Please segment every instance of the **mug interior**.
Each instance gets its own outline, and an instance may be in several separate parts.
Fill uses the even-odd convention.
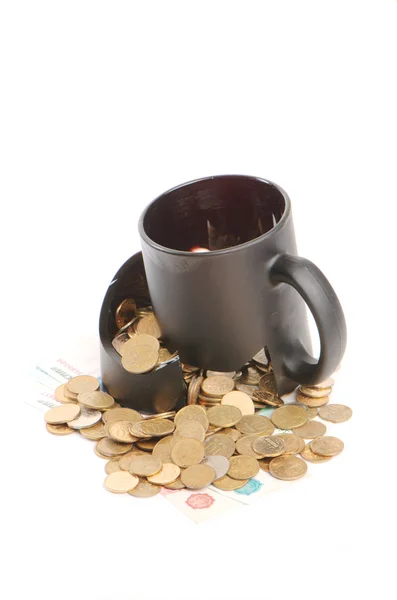
[[[246,176],[219,176],[184,184],[167,192],[155,200],[148,208],[143,218],[143,228],[147,236],[157,244],[171,249],[183,251],[213,251],[233,247],[254,239],[271,230],[280,220],[286,210],[286,200],[281,190],[270,182]]]

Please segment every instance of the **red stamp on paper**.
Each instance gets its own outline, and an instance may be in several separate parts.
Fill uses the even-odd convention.
[[[211,507],[215,500],[212,496],[206,493],[196,493],[190,495],[188,499],[186,500],[186,504],[190,507],[194,509],[203,509]]]

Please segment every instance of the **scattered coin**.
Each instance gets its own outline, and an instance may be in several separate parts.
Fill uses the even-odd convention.
[[[285,444],[283,439],[277,436],[261,436],[252,442],[253,451],[265,457],[274,457],[283,454],[285,448]]]
[[[266,472],[269,472],[270,470],[269,468],[270,462],[275,458],[271,457],[266,457],[268,458],[263,458],[258,460],[259,465],[262,470]]]
[[[318,408],[314,407],[307,407],[307,411],[308,419],[310,420],[314,418],[318,415]]]
[[[185,468],[192,465],[200,463],[203,458],[205,453],[205,449],[203,444],[197,440],[193,439],[179,439],[171,450],[171,456],[174,463],[180,467],[184,467]]]
[[[236,441],[236,449],[239,454],[253,457],[257,459],[263,458],[263,454],[258,454],[253,448],[253,442],[257,440],[260,434],[248,434],[250,435],[245,435],[240,438]]]
[[[258,391],[256,387],[251,386],[240,382],[241,381],[238,381],[235,386],[237,390],[247,394],[250,398],[253,398],[256,391]]]
[[[120,471],[121,469],[119,465],[119,461],[118,458],[112,458],[112,459],[108,461],[105,465],[105,470],[107,474],[109,474]]]
[[[153,314],[151,314],[141,318],[138,322],[136,326],[136,332],[139,334],[145,334],[150,335],[158,339],[161,337],[161,331],[160,327],[156,318]]]
[[[319,416],[323,419],[335,423],[341,423],[346,421],[351,418],[352,414],[352,409],[347,406],[340,404],[329,404],[322,407],[321,406],[318,412]]]
[[[230,464],[229,460],[225,456],[219,455],[210,455],[203,460],[202,464],[206,464],[212,467],[215,472],[215,476],[214,481],[224,476],[228,472]]]
[[[57,401],[63,403],[69,403],[70,401],[71,400],[64,395],[65,384],[60,384],[55,390],[54,394]]]
[[[255,413],[255,408],[252,399],[248,395],[243,392],[239,391],[231,391],[223,396],[221,403],[223,405],[229,405],[237,407],[241,411],[242,415],[250,415]]]
[[[250,456],[241,455],[231,457],[230,462],[230,466],[227,475],[234,479],[245,480],[255,476],[259,470],[259,465],[258,460]]]
[[[110,474],[106,477],[105,481],[105,485],[108,490],[114,493],[124,493],[128,492],[138,485],[139,481],[138,477],[135,476],[126,471],[118,471]]]
[[[326,426],[319,421],[311,420],[299,427],[293,429],[294,433],[302,438],[307,439],[313,439],[322,436],[326,433]]]
[[[110,438],[106,437],[107,438],[103,438],[97,442],[96,447],[102,454],[108,457],[125,454],[132,448],[132,444],[127,444],[116,441]]]
[[[148,481],[154,484],[159,485],[168,485],[175,481],[179,477],[180,473],[180,468],[176,464],[170,463],[163,463],[161,470],[157,473],[153,475],[148,477]]]
[[[86,375],[82,375],[71,378],[65,385],[65,390],[74,394],[77,394],[85,392],[90,392],[95,391],[99,389],[99,380],[94,377]]]
[[[299,453],[304,449],[305,443],[303,439],[297,435],[293,434],[279,434],[275,437],[281,438],[284,443],[284,449],[283,454],[295,454]]]
[[[136,445],[136,447],[147,452],[152,452],[157,442],[156,438],[152,439],[143,439],[137,440]]]
[[[329,396],[325,396],[318,398],[314,398],[306,396],[302,394],[298,393],[296,397],[297,402],[298,402],[307,406],[311,408],[315,408],[326,405],[329,401]]]
[[[142,455],[136,455],[131,457],[129,464],[129,472],[136,475],[143,476],[149,476],[153,475],[161,470],[162,466],[162,461],[160,458],[153,456],[149,454],[144,454]]]
[[[278,395],[277,386],[275,378],[273,373],[269,373],[262,376],[259,381],[259,389],[264,392],[269,392],[276,396]]]
[[[88,392],[79,393],[77,399],[79,403],[86,407],[99,410],[105,410],[111,407],[114,403],[114,399],[108,394],[104,392],[98,391]]]
[[[207,396],[212,397],[221,397],[230,392],[234,389],[234,382],[231,378],[223,376],[213,376],[205,378],[201,385],[201,389]]]
[[[295,456],[289,455],[284,455],[273,459],[269,465],[269,472],[276,478],[289,481],[298,479],[304,476],[307,471],[307,465],[303,460]]]
[[[97,441],[107,436],[104,423],[100,421],[90,427],[79,429],[82,436],[86,438],[95,441]]]
[[[201,463],[201,464],[192,465],[185,469],[181,474],[181,481],[187,488],[192,489],[200,489],[209,485],[213,482],[216,477],[215,470],[210,466],[206,464]]]
[[[142,417],[140,413],[132,409],[128,408],[124,408],[120,407],[121,408],[116,408],[107,412],[102,415],[102,420],[106,423],[110,423],[116,421],[129,421],[130,423],[134,423],[138,421],[142,421]]]
[[[225,475],[212,483],[213,486],[224,491],[232,491],[238,489],[242,487],[247,483],[248,483],[248,479],[244,480],[240,480],[234,479],[228,476],[229,475]]]
[[[123,455],[118,457],[119,465],[121,470],[125,470],[128,471],[129,469],[129,463],[132,457],[138,455],[143,455],[146,453],[142,451],[134,448],[133,449],[129,451]]]
[[[74,419],[67,422],[68,426],[74,429],[78,429],[78,430],[90,427],[97,423],[101,420],[102,414],[99,410],[93,410],[86,408],[82,405],[79,415]]]
[[[112,339],[112,344],[114,348],[118,353],[120,355],[122,355],[123,351],[124,344],[129,340],[129,336],[128,333],[120,333],[122,334],[118,334]]]
[[[242,433],[236,429],[232,428],[226,428],[222,429],[221,427],[222,431],[222,434],[228,435],[236,442],[242,435]]]
[[[139,438],[150,438],[151,436],[143,432],[142,428],[145,423],[145,421],[144,420],[133,423],[130,423],[130,427],[129,429],[132,436]]]
[[[281,407],[276,409],[271,416],[271,419],[274,424],[277,427],[281,429],[291,429],[305,424],[308,420],[307,411],[302,407],[297,406],[293,405],[285,405]]]
[[[229,436],[221,433],[217,433],[206,439],[204,443],[205,453],[205,457],[212,456],[223,456],[229,459],[233,454],[236,447],[234,440]]]
[[[149,346],[139,345],[141,346],[135,346],[134,349],[126,353],[124,351],[121,361],[124,368],[129,372],[135,374],[142,374],[148,372],[156,365],[158,358],[158,352]]]
[[[320,463],[329,461],[333,457],[327,457],[318,455],[314,453],[311,449],[310,444],[312,443],[308,443],[300,453],[302,458],[312,463]]]
[[[155,485],[144,479],[140,479],[138,485],[134,489],[129,491],[128,493],[133,496],[137,497],[144,498],[152,497],[158,494],[161,490],[161,486]]]
[[[70,435],[68,434],[74,433],[74,430],[63,423],[61,424],[53,424],[47,423],[46,426],[47,431],[52,434],[60,436]]]
[[[326,396],[328,396],[332,391],[332,387],[321,388],[305,386],[300,386],[299,390],[302,395],[313,398],[320,398]]]
[[[135,347],[145,345],[143,346],[148,346],[159,353],[160,348],[160,344],[158,340],[153,336],[145,334],[137,335],[139,334],[134,334],[123,346],[122,355],[126,355],[134,351]]]
[[[182,482],[180,476],[176,479],[176,480],[168,484],[163,484],[163,488],[164,487],[167,489],[176,490],[183,489],[186,487],[185,486]]]
[[[116,310],[115,319],[117,328],[120,329],[126,325],[126,324],[132,320],[136,313],[136,302],[132,299],[124,299],[120,304]]]
[[[119,442],[128,443],[132,443],[138,439],[130,433],[130,429],[131,423],[128,421],[116,421],[114,422],[108,423],[108,436],[114,440]]]
[[[187,401],[188,405],[196,404],[201,387],[202,382],[204,381],[204,377],[200,375],[196,376],[195,374],[191,380],[189,384],[187,396]]]
[[[167,419],[152,419],[146,421],[142,423],[142,431],[145,435],[149,435],[153,437],[160,437],[168,435],[173,432],[175,427],[173,422]]]
[[[199,422],[193,421],[182,421],[179,426],[175,430],[174,435],[174,439],[186,438],[195,439],[201,442],[204,442],[206,433],[203,427]]]
[[[74,419],[79,415],[81,411],[80,406],[72,404],[63,404],[60,406],[56,406],[47,411],[44,416],[46,423],[55,425],[58,424],[64,424]]]
[[[323,456],[331,457],[341,453],[344,447],[344,443],[340,439],[333,436],[324,436],[315,439],[310,443],[310,447],[313,453]]]
[[[231,405],[221,405],[212,407],[207,410],[207,417],[210,424],[219,427],[230,427],[236,424],[241,420],[242,416],[241,410],[235,406]]]
[[[258,415],[244,415],[236,425],[236,429],[243,434],[251,434],[256,433],[266,435],[271,435],[274,431],[274,426],[272,422],[266,417]]]
[[[262,402],[267,405],[276,407],[283,406],[285,402],[281,398],[274,394],[266,391],[264,392],[260,390],[256,390],[253,395],[253,399],[257,401]]]
[[[153,456],[155,456],[161,459],[163,463],[167,463],[172,462],[171,455],[171,443],[173,438],[172,436],[168,436],[163,438],[158,441],[156,439],[156,444],[152,452]]]
[[[203,407],[196,405],[188,405],[179,410],[175,416],[174,423],[176,427],[183,421],[188,420],[196,421],[200,423],[204,428],[206,432],[209,424],[207,418],[205,409]]]

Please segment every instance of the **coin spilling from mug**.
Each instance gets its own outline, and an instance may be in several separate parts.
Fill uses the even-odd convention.
[[[164,487],[175,491],[185,488],[195,490],[212,485],[217,489],[231,492],[247,485],[260,469],[271,477],[289,481],[303,477],[307,471],[307,463],[328,462],[342,452],[344,445],[340,439],[327,435],[327,425],[323,422],[342,423],[352,416],[352,410],[345,405],[328,403],[335,383],[333,379],[311,386],[299,386],[296,397],[280,398],[268,350],[263,349],[238,371],[228,373],[204,370],[199,367],[180,363],[187,388],[187,404],[177,412],[173,411],[148,416],[130,408],[120,406],[106,391],[100,389],[100,381],[92,376],[78,375],[56,389],[55,396],[60,404],[45,413],[46,430],[53,435],[63,436],[76,432],[94,443],[95,454],[105,460],[105,488],[114,493],[125,493],[137,497],[153,497]],[[112,343],[125,369],[133,374],[142,375],[179,359],[177,352],[172,353],[162,344],[160,327],[150,306],[138,307],[133,298],[125,298],[115,311],[116,332]]]

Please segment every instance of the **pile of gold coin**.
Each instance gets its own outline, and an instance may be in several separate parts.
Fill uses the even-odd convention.
[[[326,426],[322,421],[338,423],[348,420],[352,414],[351,408],[343,405],[328,403],[333,384],[333,379],[311,387],[301,386],[295,403],[285,404],[278,394],[270,363],[263,351],[241,369],[241,374],[208,372],[205,377],[199,368],[183,365],[184,377],[188,379],[188,404],[178,411],[146,416],[132,409],[120,407],[109,394],[99,390],[99,380],[90,376],[79,376],[58,387],[55,394],[61,405],[50,409],[45,415],[47,430],[54,435],[67,435],[77,431],[87,439],[95,442],[95,454],[106,461],[105,487],[113,493],[128,493],[137,497],[155,496],[163,487],[174,490],[185,488],[196,490],[212,484],[217,489],[229,491],[241,488],[262,469],[274,477],[284,480],[294,480],[303,477],[308,469],[306,461],[319,463],[329,461],[343,450],[343,442],[338,438],[326,435]],[[266,406],[273,409],[269,418],[256,412]],[[139,331],[136,335],[150,335]],[[323,421],[314,420],[318,415]]]
[[[171,353],[168,349],[161,345],[161,330],[151,307],[145,307],[137,308],[134,299],[129,298],[122,301],[116,310],[115,319],[118,330],[112,341],[112,345],[120,355],[123,367],[130,373],[139,374],[150,372],[171,361],[179,359],[177,353]]]

